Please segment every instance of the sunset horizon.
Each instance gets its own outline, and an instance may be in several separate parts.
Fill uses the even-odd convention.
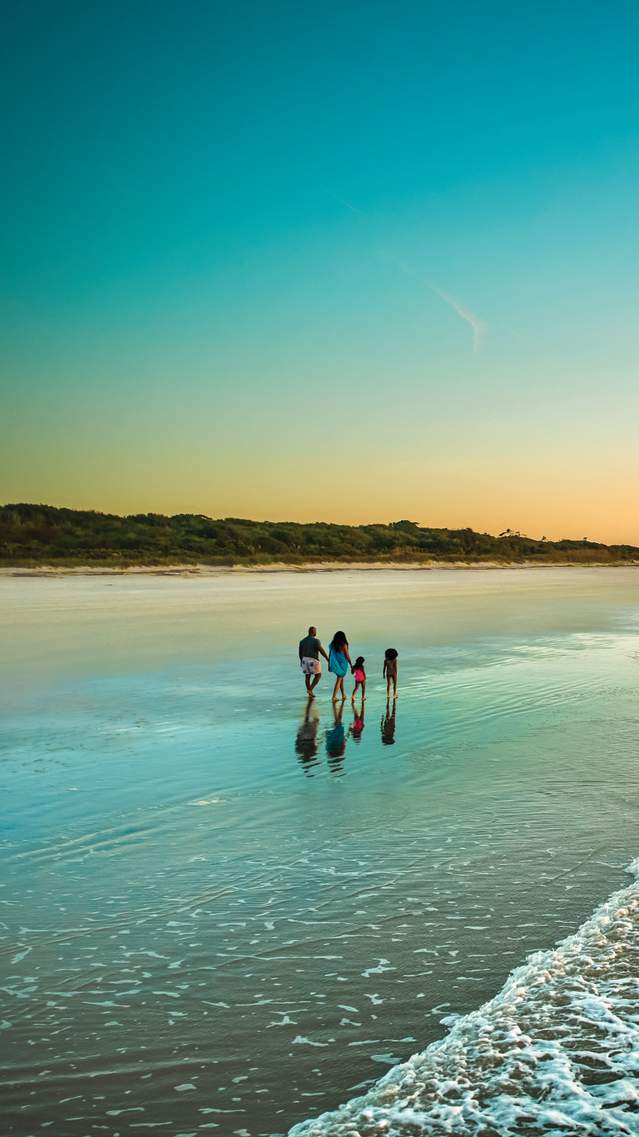
[[[35,510],[41,509],[119,518],[154,517],[169,520],[179,517],[205,518],[213,522],[239,521],[252,525],[297,525],[305,528],[317,525],[353,528],[384,527],[415,525],[421,529],[457,532],[468,530],[478,534],[485,534],[494,538],[519,537],[536,542],[559,542],[564,541],[612,546],[625,546],[639,548],[639,542],[624,538],[607,540],[595,533],[554,532],[547,526],[534,531],[516,524],[499,527],[482,526],[465,521],[457,524],[436,521],[430,516],[423,518],[401,514],[384,517],[374,514],[361,518],[339,518],[328,516],[287,516],[275,514],[268,516],[251,516],[235,511],[217,511],[181,508],[171,511],[160,509],[142,509],[122,510],[84,506],[74,506],[49,502],[0,502],[0,511],[23,508]]]
[[[636,496],[639,473],[635,258],[639,148],[628,85],[638,13],[629,7],[604,20],[594,7],[583,9],[577,26],[569,12],[494,5],[491,17],[469,4],[460,19],[426,6],[363,8],[328,5],[312,19],[292,3],[253,7],[244,21],[228,3],[180,5],[162,2],[149,23],[144,6],[106,8],[65,0],[62,8],[10,5],[7,22],[6,205],[0,217],[6,265],[0,296],[4,309],[0,489],[4,501],[49,501],[122,513],[200,511],[220,515],[348,522],[407,516],[432,524],[639,542]]]
[[[16,499],[0,502],[0,507],[23,505],[49,507],[56,509],[128,517],[151,515],[173,517],[181,515],[204,516],[212,520],[238,519],[258,523],[313,525],[318,524],[357,527],[376,525],[388,526],[404,521],[412,522],[422,528],[457,530],[467,529],[496,536],[512,533],[538,540],[558,541],[562,540],[581,541],[611,545],[639,545],[639,528],[634,538],[623,533],[606,536],[590,528],[590,532],[573,523],[572,529],[554,528],[550,525],[537,524],[535,528],[519,523],[517,518],[509,517],[510,524],[488,522],[484,524],[460,514],[459,518],[445,519],[442,509],[434,510],[421,517],[415,512],[396,510],[394,514],[381,515],[380,511],[373,510],[359,516],[341,515],[313,515],[281,513],[277,511],[247,513],[240,510],[209,507],[195,508],[187,505],[169,509],[153,506],[147,507],[120,508],[91,504],[71,504],[67,501],[21,500]]]

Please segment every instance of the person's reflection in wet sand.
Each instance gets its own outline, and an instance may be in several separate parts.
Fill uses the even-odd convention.
[[[385,714],[381,720],[381,737],[383,745],[393,745],[395,741],[396,715],[396,710],[397,704],[393,699],[393,702],[387,701]]]
[[[329,768],[334,773],[339,773],[342,769],[346,746],[346,734],[342,720],[344,709],[344,702],[333,703],[334,725],[326,733],[325,742]]]
[[[295,748],[298,759],[306,774],[311,774],[311,769],[318,764],[317,754],[319,749],[317,738],[319,723],[319,713],[314,699],[308,699],[303,720],[298,729],[295,742]]]
[[[349,733],[355,742],[360,743],[365,723],[365,701],[362,699],[359,709],[354,704],[352,705],[353,713],[353,722],[349,729]]]

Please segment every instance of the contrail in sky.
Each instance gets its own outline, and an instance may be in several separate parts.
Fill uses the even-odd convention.
[[[421,277],[407,264],[395,255],[380,248],[378,252],[381,258],[392,262],[404,274],[423,283],[446,304],[464,321],[470,326],[473,338],[473,351],[478,353],[483,338],[487,330],[487,324],[453,295],[441,289],[429,281]],[[361,217],[365,216],[364,212],[347,200],[331,194],[334,199],[353,213]]]
[[[487,325],[474,313],[453,296],[434,285],[429,283],[428,287],[455,311],[460,318],[468,323],[472,329],[473,339],[473,349],[476,353],[480,347],[482,339],[487,329]]]

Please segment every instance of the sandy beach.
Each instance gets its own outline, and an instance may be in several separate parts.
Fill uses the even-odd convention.
[[[432,561],[418,562],[344,562],[332,561],[292,564],[281,562],[258,564],[217,565],[197,564],[110,566],[106,565],[66,566],[47,565],[35,566],[0,566],[0,577],[28,577],[105,576],[216,577],[220,576],[271,573],[314,573],[398,571],[406,572],[442,570],[475,570],[552,569],[563,568],[582,569],[605,568],[619,569],[639,567],[639,561],[574,563],[569,561],[540,563],[531,561],[509,562],[487,561]]]

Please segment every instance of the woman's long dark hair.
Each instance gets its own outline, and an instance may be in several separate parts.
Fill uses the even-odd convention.
[[[336,631],[330,645],[335,651],[341,652],[345,646],[348,647],[348,641],[344,631]]]

